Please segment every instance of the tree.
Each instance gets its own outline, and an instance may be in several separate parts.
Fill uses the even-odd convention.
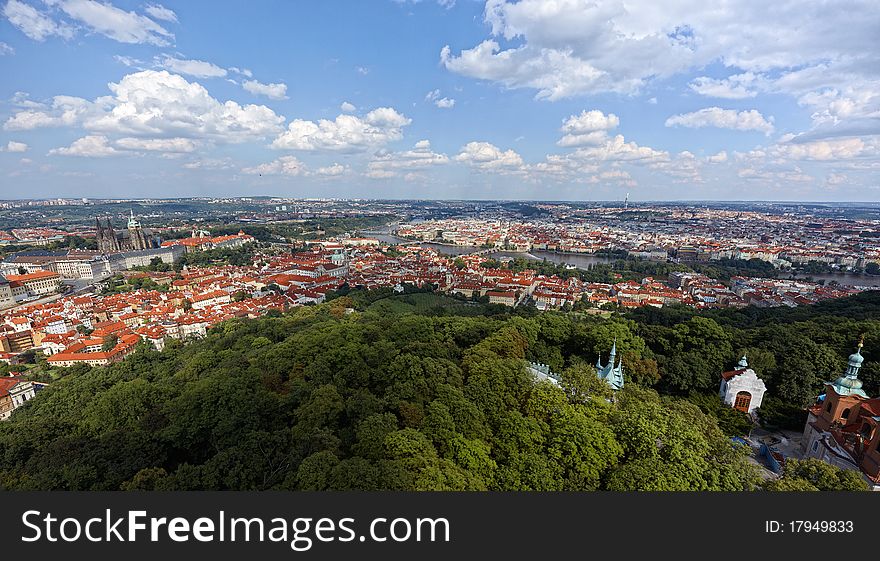
[[[724,434],[731,436],[747,436],[754,426],[750,416],[725,404],[722,401],[716,393],[693,393],[688,396],[687,400],[698,406],[702,412],[713,417]]]
[[[842,371],[844,357],[852,351],[853,333],[866,333],[864,379],[875,379],[873,349],[880,347],[880,293],[801,309],[696,311],[684,309],[643,310],[609,318],[552,312],[532,315],[414,293],[390,297],[390,290],[353,289],[331,302],[252,319],[231,319],[211,329],[207,338],[185,344],[169,338],[162,353],[142,346],[124,361],[106,367],[54,369],[28,352],[28,375],[57,381],[0,425],[0,486],[11,489],[178,490],[212,489],[651,490],[746,490],[756,488],[755,471],[746,460],[750,449],[734,444],[730,437],[748,431],[748,418],[721,403],[716,394],[719,372],[732,366],[744,350],[769,387],[759,414],[762,422],[803,426],[803,408],[796,400],[819,391],[828,371]],[[858,473],[829,473],[825,466],[795,469],[768,486],[768,490],[857,488]],[[615,337],[628,377],[625,389],[612,393],[591,367],[600,348],[605,360]],[[535,381],[525,369],[528,360],[548,361],[560,375],[560,385]],[[411,304],[430,296],[431,307]],[[395,302],[379,311],[374,303]]]
[[[115,348],[118,343],[118,337],[112,334],[105,337],[102,344],[102,351],[106,352],[110,351]]]
[[[611,490],[747,490],[754,487],[758,478],[754,467],[746,461],[746,451],[738,448],[722,432],[713,418],[702,413],[698,407],[683,400],[662,402],[654,391],[627,386],[620,394],[620,405],[614,414],[612,427],[624,449],[624,460],[608,477],[607,486]]]
[[[611,388],[605,381],[599,378],[594,368],[582,362],[578,362],[560,373],[560,385],[571,403],[585,404],[594,399],[610,399],[613,395]]]
[[[828,491],[865,491],[869,490],[868,484],[863,480],[859,472],[850,470],[845,470],[813,458],[798,460],[789,458],[786,462],[782,477],[765,485],[765,489],[775,491],[809,490]]]
[[[261,336],[254,339],[250,345],[254,348],[261,348],[271,344],[271,340],[266,337]]]
[[[281,294],[282,292],[281,288],[274,282],[267,285],[266,285],[265,289],[273,292],[277,294]]]
[[[324,450],[311,455],[304,460],[300,465],[296,473],[296,488],[300,490],[309,490],[313,491],[326,490],[329,486],[333,470],[339,463],[339,459],[332,452]]]

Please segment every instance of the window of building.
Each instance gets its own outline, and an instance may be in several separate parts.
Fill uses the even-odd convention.
[[[827,404],[826,409],[827,412],[831,412],[833,407],[833,403],[829,400]]]
[[[848,419],[850,412],[850,408],[845,408],[841,415],[841,417],[844,419]]]
[[[872,429],[871,425],[868,423],[864,423],[861,428],[860,433],[864,439],[869,439]]]

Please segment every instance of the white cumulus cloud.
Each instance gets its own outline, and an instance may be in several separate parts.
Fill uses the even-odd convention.
[[[317,168],[313,174],[322,177],[338,177],[346,174],[350,171],[348,167],[338,163],[333,163],[331,165]]]
[[[56,21],[46,13],[36,9],[30,5],[16,0],[8,0],[3,9],[3,14],[10,22],[27,36],[37,41],[42,41],[51,36],[59,36],[65,38],[71,38],[74,34],[73,28],[66,24]]]
[[[416,143],[411,150],[392,152],[384,149],[377,152],[368,165],[366,176],[373,178],[387,178],[397,176],[400,171],[409,171],[424,170],[437,165],[443,165],[449,163],[449,157],[445,154],[434,152],[428,140],[421,140]]]
[[[298,176],[307,174],[307,168],[302,162],[292,155],[284,155],[271,162],[258,165],[257,166],[244,168],[242,171],[247,174],[256,175],[275,175]]]
[[[491,81],[506,87],[535,89],[538,99],[555,100],[574,96],[610,92],[632,94],[644,89],[647,83],[704,68],[717,62],[741,75],[752,74],[776,78],[779,73],[825,66],[848,71],[847,81],[875,75],[878,63],[877,31],[880,27],[880,13],[874,1],[852,0],[832,10],[824,3],[794,2],[767,5],[748,0],[728,0],[721,5],[691,0],[660,2],[653,0],[487,0],[483,16],[491,35],[472,47],[454,51],[449,45],[440,50],[440,61],[450,72]],[[742,80],[715,81],[697,79],[694,90],[719,97],[750,96],[753,90]],[[834,86],[825,76],[823,84]]]
[[[114,145],[118,148],[134,151],[163,152],[166,153],[185,153],[192,152],[197,148],[196,144],[192,139],[184,138],[164,138],[146,139],[140,138],[126,137],[115,141]]]
[[[91,0],[60,0],[55,3],[67,16],[94,31],[122,43],[139,44],[149,44],[159,46],[168,46],[174,39],[174,35],[163,27],[151,19],[132,11],[125,11],[110,4]]]
[[[362,117],[345,114],[337,116],[335,120],[326,120],[312,121],[297,119],[290,123],[287,130],[276,138],[272,144],[272,148],[311,151],[327,151],[358,152],[399,140],[403,135],[402,128],[412,123],[410,119],[390,107],[383,107],[372,110]]]
[[[145,139],[189,139],[223,143],[237,143],[255,140],[278,134],[283,128],[284,118],[263,105],[241,105],[233,101],[219,102],[201,85],[165,71],[146,70],[124,76],[119,82],[107,84],[112,95],[99,97],[94,101],[68,96],[56,96],[49,107],[33,106],[13,114],[4,124],[5,130],[26,130],[43,127],[80,127],[93,133]],[[99,140],[96,136],[88,141],[93,144]],[[183,144],[169,145],[176,150]],[[163,146],[160,141],[152,146]]]
[[[619,125],[619,119],[613,112],[606,115],[598,110],[584,111],[577,115],[572,115],[564,121],[561,130],[565,135],[556,143],[561,146],[595,145],[605,141],[607,137],[607,131],[614,129]]]
[[[4,152],[15,153],[22,153],[28,150],[29,146],[25,143],[16,141],[9,141],[5,147],[0,147],[0,151]]]
[[[699,77],[693,80],[689,85],[692,90],[704,96],[728,99],[739,99],[752,98],[757,96],[758,92],[756,88],[757,77],[754,73],[749,72],[738,74],[722,79],[715,79],[707,77]]]
[[[118,154],[117,150],[110,145],[107,137],[102,135],[88,135],[73,142],[70,146],[53,149],[49,151],[49,155],[58,155],[84,157],[104,157],[116,155]]]
[[[454,107],[455,103],[456,103],[455,99],[450,98],[446,97],[441,97],[440,89],[436,89],[431,91],[426,94],[425,99],[427,101],[433,103],[436,107],[445,109]]]
[[[145,7],[145,11],[154,18],[174,23],[178,21],[177,17],[175,12],[159,4],[150,4]]]
[[[522,157],[512,149],[504,150],[488,142],[473,141],[466,144],[455,157],[456,161],[469,165],[478,170],[487,172],[516,173],[524,171],[524,163]]]
[[[708,157],[707,161],[711,163],[723,163],[728,160],[728,156],[726,151],[721,151],[717,153]]]
[[[719,107],[709,107],[694,112],[676,115],[669,117],[664,124],[668,127],[681,126],[692,128],[712,127],[744,131],[757,131],[768,135],[772,133],[774,129],[772,117],[766,118],[757,110],[738,111],[731,109],[723,109]]]
[[[247,80],[243,82],[242,87],[247,91],[256,95],[263,95],[272,99],[278,100],[287,99],[287,85],[283,83],[275,83],[265,84],[255,80]]]
[[[96,112],[95,105],[82,98],[61,95],[54,97],[50,108],[45,107],[38,103],[24,100],[23,105],[28,108],[12,115],[4,124],[4,130],[28,130],[45,127],[68,126],[73,126],[81,122],[85,115],[90,112]]]
[[[227,70],[207,61],[188,59],[181,59],[165,55],[161,57],[157,57],[156,61],[159,66],[175,73],[188,75],[199,78],[224,77],[227,75]]]

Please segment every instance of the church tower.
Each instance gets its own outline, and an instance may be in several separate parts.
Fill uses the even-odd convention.
[[[833,381],[825,381],[825,393],[819,396],[817,403],[809,410],[808,418],[805,428],[805,436],[804,441],[809,442],[814,438],[815,433],[828,431],[833,427],[846,425],[851,421],[850,417],[854,408],[861,402],[869,398],[862,388],[863,382],[857,378],[864,359],[861,353],[864,342],[860,341],[855,352],[848,357],[847,371]]]
[[[120,251],[120,244],[118,238],[108,217],[103,224],[100,218],[96,216],[96,235],[99,252],[107,254]]]
[[[108,240],[108,245],[111,252],[116,252],[121,250],[121,244],[109,217],[106,218],[105,235]]]
[[[98,249],[101,253],[106,253],[105,249],[106,245],[104,234],[104,230],[98,217],[96,217],[96,237]]]
[[[129,238],[132,249],[137,250],[141,250],[150,248],[150,245],[139,222],[136,219],[133,213],[132,209],[128,224]]]
[[[863,345],[861,340],[856,351],[848,357],[846,371],[833,381],[825,382],[825,393],[820,395],[815,405],[809,409],[802,442],[806,458],[816,458],[824,462],[849,470],[859,471],[873,490],[880,491],[880,397],[870,398],[862,388],[863,384],[858,375],[864,360],[861,353]]]
[[[610,354],[608,364],[603,366],[601,362],[601,354],[597,360],[596,367],[598,377],[603,380],[615,391],[623,388],[624,384],[624,376],[623,372],[622,357],[615,365],[616,355],[616,341],[615,339]]]

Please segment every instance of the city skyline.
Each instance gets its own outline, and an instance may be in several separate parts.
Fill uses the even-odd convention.
[[[817,5],[765,6],[742,0],[714,10],[688,0],[658,8],[639,2],[425,1],[259,5],[127,2],[5,0],[0,3],[0,72],[6,78],[0,92],[0,163],[5,199],[68,197],[114,198],[259,196],[382,199],[527,200],[675,201],[877,201],[880,164],[879,14],[869,2],[852,1],[834,10]]]

